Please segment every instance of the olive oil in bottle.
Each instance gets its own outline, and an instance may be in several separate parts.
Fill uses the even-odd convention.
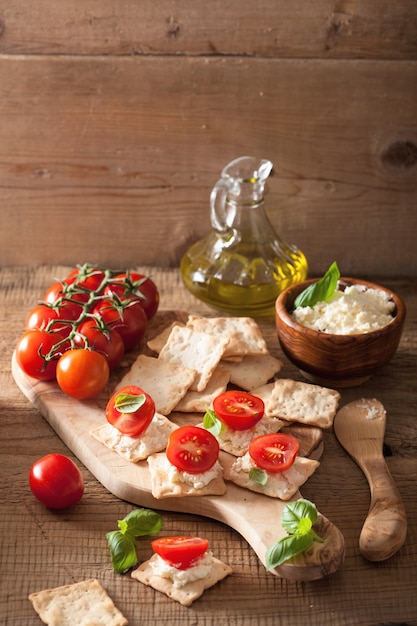
[[[275,232],[264,211],[264,192],[265,182],[272,169],[272,163],[264,159],[260,160],[252,157],[241,157],[228,164],[224,169],[221,177],[213,189],[210,199],[212,231],[203,239],[192,245],[181,261],[180,270],[184,284],[194,295],[214,308],[235,315],[246,315],[254,317],[273,316],[276,298],[286,287],[306,279],[308,272],[308,263],[303,253],[295,246],[284,242]]]

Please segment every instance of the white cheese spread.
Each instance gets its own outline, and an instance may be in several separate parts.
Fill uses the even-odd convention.
[[[206,577],[210,572],[213,561],[213,557],[212,552],[208,551],[200,558],[196,564],[184,570],[178,569],[170,565],[158,555],[155,560],[150,561],[150,566],[153,570],[153,574],[161,577],[170,579],[173,583],[173,587],[182,587],[189,583]]]
[[[223,473],[223,469],[218,460],[209,471],[195,474],[179,470],[172,464],[170,463],[168,459],[165,459],[166,466],[166,470],[168,474],[168,479],[171,483],[175,483],[179,484],[183,483],[191,486],[197,489],[202,489],[213,480]]]
[[[360,334],[370,332],[382,328],[392,321],[395,304],[386,292],[380,289],[369,289],[362,285],[351,285],[342,290],[337,289],[330,302],[318,302],[312,307],[297,307],[292,314],[294,318],[298,323],[311,329],[325,333],[345,335]]]
[[[248,447],[250,442],[254,437],[277,432],[282,427],[283,423],[280,419],[276,418],[262,417],[262,419],[254,426],[248,429],[242,430],[236,430],[223,424],[221,432],[217,437],[219,441],[230,445],[231,448],[238,450],[244,449],[245,451]]]

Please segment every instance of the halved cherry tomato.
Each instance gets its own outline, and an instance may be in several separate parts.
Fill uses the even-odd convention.
[[[58,384],[62,391],[69,396],[81,400],[89,399],[97,396],[104,388],[108,381],[110,372],[108,363],[104,355],[98,352],[92,350],[78,349],[70,349],[63,354],[58,361],[56,369],[56,376]]]
[[[278,432],[276,433],[261,435],[252,439],[249,445],[249,455],[258,467],[268,472],[275,473],[281,472],[291,467],[298,453],[299,447],[299,441],[293,436]]]
[[[76,347],[83,348],[89,348],[103,354],[107,359],[110,369],[113,369],[119,365],[124,355],[125,350],[123,341],[116,329],[107,326],[100,318],[91,317],[86,320],[78,327],[77,332],[74,338],[74,343]]]
[[[107,421],[122,433],[132,437],[137,437],[145,431],[151,422],[155,414],[155,405],[151,396],[138,387],[133,385],[122,388],[113,394],[107,404],[105,411]]]
[[[207,550],[208,546],[208,540],[193,536],[175,536],[173,537],[165,537],[156,539],[151,542],[152,547],[155,552],[170,565],[180,570],[185,570],[193,566],[203,557]]]
[[[220,394],[213,400],[213,408],[218,418],[231,428],[237,430],[246,430],[256,425],[264,415],[264,403],[262,399],[250,393],[237,390],[231,390]]]
[[[35,497],[43,504],[47,507],[57,509],[66,508],[74,505],[82,498],[84,491],[84,484],[82,475],[76,464],[69,458],[60,454],[49,454],[34,463],[30,468],[29,477],[29,481],[30,487]]]
[[[134,296],[138,298],[146,314],[148,321],[156,314],[159,304],[159,293],[155,284],[152,279],[141,274],[132,272],[126,272],[115,276],[104,292],[110,295],[115,294],[121,298],[130,296]]]
[[[99,303],[93,310],[93,314],[101,316],[106,324],[115,329],[121,336],[125,346],[125,350],[128,351],[136,347],[143,338],[145,334],[147,326],[147,317],[138,299],[133,297],[122,299],[106,299]]]
[[[207,430],[198,426],[186,425],[174,430],[170,435],[166,450],[166,454],[169,461],[179,470],[194,474],[206,472],[216,463],[219,453],[219,444],[216,438]]]
[[[68,345],[64,344],[56,351],[55,346],[60,342],[65,340],[64,336],[56,332],[47,332],[41,329],[29,329],[18,340],[15,350],[17,363],[24,372],[28,375],[39,380],[54,380],[56,375],[57,362]]]

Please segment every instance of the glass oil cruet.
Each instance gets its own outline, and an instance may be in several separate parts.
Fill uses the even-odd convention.
[[[264,210],[264,187],[274,165],[268,160],[244,156],[231,161],[224,169],[210,196],[210,212],[212,231],[203,239],[193,244],[181,260],[180,271],[184,283],[191,293],[214,308],[236,315],[246,315],[254,317],[274,315],[275,300],[285,288],[306,278],[308,271],[308,263],[303,253],[294,245],[285,243],[274,230]]]

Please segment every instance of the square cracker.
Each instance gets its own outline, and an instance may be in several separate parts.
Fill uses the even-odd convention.
[[[220,364],[214,371],[205,389],[201,392],[189,390],[174,408],[174,411],[186,413],[204,413],[209,409],[214,398],[218,395],[226,390],[230,377],[229,372],[225,369],[220,369]]]
[[[242,466],[249,457],[249,453],[246,453],[245,457],[240,457],[235,460],[232,465],[226,466],[224,470],[224,475],[226,479],[242,487],[261,494],[286,501],[296,494],[299,489],[308,479],[312,475],[319,465],[319,461],[297,456],[294,462],[288,470],[273,474],[269,474],[268,479],[265,485],[256,482],[249,477],[249,472],[245,470]]]
[[[208,333],[219,339],[225,337],[229,337],[229,342],[225,351],[224,357],[236,356],[250,354],[267,354],[268,350],[265,340],[256,321],[249,317],[228,317],[206,318],[190,314],[186,326],[200,332]]]
[[[219,474],[206,485],[200,488],[197,488],[185,482],[173,482],[170,480],[166,464],[166,456],[165,452],[150,455],[147,459],[151,477],[151,488],[153,497],[157,499],[172,497],[215,495],[223,495],[226,491],[226,485],[223,478],[223,473]]]
[[[165,450],[170,433],[178,427],[166,417],[156,412],[145,433],[135,438],[123,434],[110,424],[106,423],[101,426],[90,431],[90,434],[96,439],[128,461],[135,463],[147,459],[148,455]]]
[[[274,382],[263,386],[253,391],[254,394],[262,398],[265,404],[265,414],[271,417],[275,416],[290,422],[297,422],[317,426],[321,428],[328,428],[332,425],[340,397],[340,393],[335,390],[308,383],[287,379],[279,379]]]
[[[174,321],[158,335],[147,341],[147,345],[149,349],[158,354],[159,354],[168,339],[170,333],[173,327],[178,325],[183,326],[182,322]]]
[[[128,385],[136,385],[148,393],[154,399],[156,410],[163,415],[168,415],[179,401],[186,393],[197,377],[197,372],[179,363],[172,363],[168,361],[162,361],[157,358],[140,354],[133,364],[130,370],[122,379],[115,388],[117,390]]]
[[[209,574],[203,578],[188,583],[180,587],[175,587],[171,579],[159,576],[154,574],[150,563],[158,559],[155,553],[149,560],[144,562],[135,570],[130,574],[133,578],[165,594],[170,598],[178,602],[184,606],[189,606],[198,598],[203,594],[205,590],[213,586],[228,575],[232,573],[232,568],[213,556],[213,562],[211,570]]]
[[[235,362],[224,360],[220,362],[219,367],[230,373],[230,382],[247,391],[252,391],[265,384],[274,377],[275,374],[279,372],[282,367],[282,362],[278,359],[269,354],[263,354],[261,355],[245,355],[240,362]]]
[[[83,581],[33,593],[29,595],[29,599],[42,621],[49,626],[124,626],[128,624],[127,620],[117,608],[100,583],[95,579]]]
[[[197,371],[197,375],[195,381],[191,384],[190,389],[197,391],[201,391],[205,389],[212,374],[222,357],[229,340],[223,337],[221,338],[202,332],[196,331],[191,328],[179,326],[174,326],[166,343],[159,354],[158,360],[184,366]]]

